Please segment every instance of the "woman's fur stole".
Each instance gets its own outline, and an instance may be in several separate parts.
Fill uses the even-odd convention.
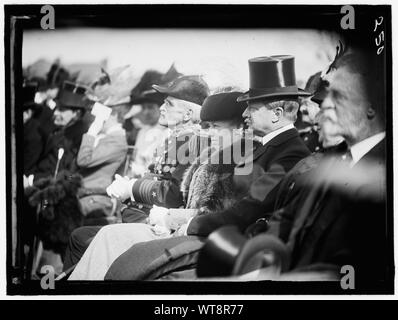
[[[231,207],[237,200],[237,196],[234,191],[233,177],[234,169],[234,164],[217,164],[205,163],[203,160],[203,154],[209,154],[210,150],[205,150],[185,172],[182,180],[181,188],[186,204],[186,209],[198,209],[204,213],[209,213],[219,211]]]

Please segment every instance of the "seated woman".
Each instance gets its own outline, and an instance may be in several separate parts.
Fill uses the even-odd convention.
[[[80,201],[82,208],[82,212],[84,216],[98,212],[106,216],[111,213],[113,205],[111,199],[106,194],[106,188],[111,182],[114,175],[125,160],[127,150],[127,146],[125,130],[122,127],[123,115],[127,109],[124,105],[119,106],[112,106],[112,111],[107,120],[97,116],[91,125],[87,133],[84,134],[77,158],[77,163],[79,167],[79,172],[83,178],[83,185],[84,189],[81,192],[81,197]]]
[[[239,133],[243,125],[242,115],[247,104],[235,102],[241,92],[216,93],[207,98],[203,105],[201,113],[201,121],[209,121],[210,127],[208,133],[212,142],[209,149],[204,148],[196,142],[200,139],[191,140],[190,147],[202,150],[200,158],[187,170],[185,179],[182,185],[187,204],[186,208],[196,210],[182,211],[174,210],[176,214],[182,217],[181,224],[195,214],[198,209],[209,213],[229,205],[235,197],[232,186],[232,176],[234,165],[234,158],[230,154],[225,156],[218,151],[237,140],[239,144],[242,137]],[[129,223],[106,226],[99,231],[84,254],[82,258],[68,280],[103,280],[108,269],[115,259],[136,243],[170,237],[180,224],[167,228],[167,223],[158,220],[163,220],[172,214],[173,210],[155,208],[149,218],[148,224],[138,223]],[[215,156],[213,151],[217,151]],[[208,158],[211,153],[212,157]],[[158,221],[161,225],[156,224]]]

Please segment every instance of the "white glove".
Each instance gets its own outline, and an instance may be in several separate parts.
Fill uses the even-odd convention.
[[[115,179],[111,185],[106,189],[107,194],[111,197],[123,201],[129,198],[130,197],[134,201],[132,192],[133,186],[137,179],[132,179],[130,180],[126,177],[122,177],[116,173],[115,178]]]
[[[169,211],[169,209],[163,207],[159,207],[155,205],[153,205],[153,207],[150,211],[148,219],[148,223],[151,225],[156,225],[164,227],[168,229],[171,229],[169,228],[170,222],[170,216],[168,215]]]

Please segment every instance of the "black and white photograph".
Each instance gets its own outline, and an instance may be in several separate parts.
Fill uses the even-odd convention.
[[[6,294],[11,296],[138,295],[203,295],[241,296],[250,295],[391,295],[395,294],[393,191],[393,114],[391,5],[317,4],[73,4],[4,4],[4,74],[5,158]],[[172,311],[159,304],[152,312],[166,315]],[[238,310],[225,304],[219,314]]]

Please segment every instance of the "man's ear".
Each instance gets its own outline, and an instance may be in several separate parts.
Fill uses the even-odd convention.
[[[373,119],[375,116],[376,115],[376,111],[371,107],[369,107],[367,111],[367,115],[368,119]]]
[[[275,123],[279,121],[283,115],[283,109],[279,107],[272,110],[274,111],[274,115],[272,119],[272,122]]]
[[[185,113],[184,112],[183,120],[186,122],[190,121],[192,119],[193,113],[192,109],[187,109]]]

